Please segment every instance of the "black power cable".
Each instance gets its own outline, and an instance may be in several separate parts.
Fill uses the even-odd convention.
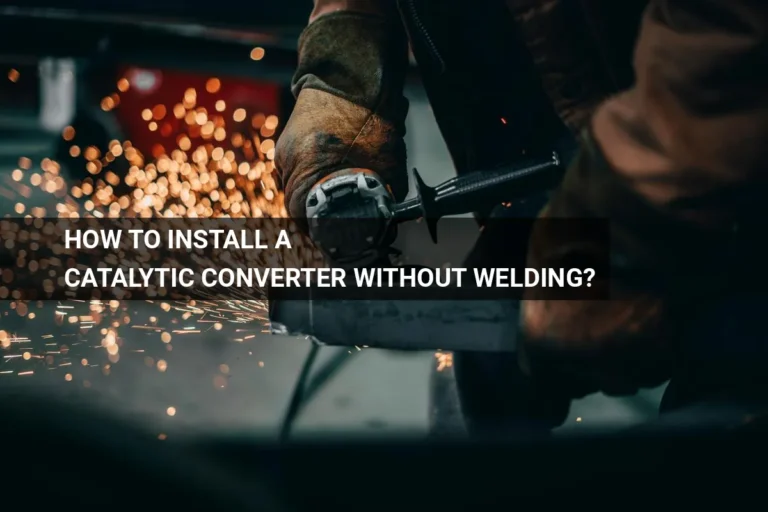
[[[278,438],[279,442],[285,442],[289,439],[293,425],[301,410],[304,400],[305,390],[315,361],[319,353],[320,348],[320,344],[313,340],[310,345],[310,349],[303,363],[284,417],[279,431]]]
[[[314,378],[310,378],[313,365],[317,358],[321,344],[313,341],[300,371],[299,376],[294,387],[289,404],[280,427],[279,440],[284,443],[289,439],[293,425],[307,402],[320,391],[323,387],[352,357],[350,353],[346,351],[339,352],[315,373]]]

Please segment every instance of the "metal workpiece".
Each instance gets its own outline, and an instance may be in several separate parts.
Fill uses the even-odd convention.
[[[519,302],[511,300],[438,301],[354,300],[283,300],[270,303],[271,333],[309,337],[318,343],[330,346],[355,346],[401,350],[438,350],[455,351],[510,352],[515,351],[519,311]]]

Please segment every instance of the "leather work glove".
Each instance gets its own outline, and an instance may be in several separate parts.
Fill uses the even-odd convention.
[[[635,191],[607,160],[604,151],[590,131],[584,133],[581,151],[571,165],[561,186],[541,213],[530,237],[526,266],[533,268],[569,267],[573,261],[580,267],[604,264],[606,251],[610,249],[609,274],[599,272],[587,292],[572,300],[551,300],[545,289],[526,289],[521,304],[520,362],[525,372],[538,381],[557,382],[560,389],[568,389],[574,399],[599,390],[610,395],[632,395],[640,389],[658,386],[670,378],[680,362],[681,346],[690,338],[693,327],[703,320],[701,314],[727,285],[723,275],[713,274],[706,269],[726,260],[732,232],[715,225],[692,223],[650,203]],[[570,219],[604,218],[609,223],[609,248],[601,235],[565,236],[546,222],[545,218]]]
[[[318,182],[335,174],[370,170],[379,176],[397,200],[402,200],[407,193],[408,181],[404,135],[408,104],[403,95],[404,78],[408,65],[407,40],[394,2],[363,1],[336,7],[339,2],[316,1],[310,23],[301,36],[299,44],[299,63],[292,85],[297,104],[276,146],[276,164],[283,182],[289,215],[304,228],[305,206],[308,193]]]
[[[546,289],[525,289],[521,306],[520,365],[536,381],[568,392],[573,399],[598,391],[611,395],[632,395],[640,388],[659,385],[669,378],[672,352],[669,341],[678,337],[674,332],[675,324],[669,322],[674,307],[666,291],[649,284],[628,283],[622,277],[634,278],[634,268],[620,273],[617,267],[609,269],[610,279],[605,278],[605,268],[598,272],[589,289],[580,292],[578,299],[553,300]],[[596,194],[598,186],[593,180],[609,181],[610,171],[599,150],[590,137],[585,137],[581,151],[572,163],[562,184],[539,215],[540,220],[534,224],[528,246],[526,266],[531,268],[586,267],[604,266],[606,252],[622,245],[620,229],[615,223],[611,227],[611,242],[616,247],[610,247],[602,234],[579,229],[577,234],[566,233],[562,223],[548,223],[546,219],[587,219],[594,216],[588,205],[591,197],[584,197],[583,190],[591,183]],[[628,196],[621,199],[631,208],[632,199]]]

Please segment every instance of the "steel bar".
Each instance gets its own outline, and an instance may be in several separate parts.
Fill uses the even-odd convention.
[[[428,350],[506,352],[515,350],[518,313],[518,304],[514,301],[342,301],[314,301],[287,300],[273,302],[270,308],[271,330],[273,334],[295,335],[311,337],[321,344],[332,346],[358,346],[402,350]]]

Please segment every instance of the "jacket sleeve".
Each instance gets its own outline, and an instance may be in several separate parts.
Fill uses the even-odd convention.
[[[710,230],[725,226],[741,215],[747,205],[742,194],[753,183],[765,183],[766,175],[764,171],[768,150],[768,75],[764,69],[768,56],[768,3],[760,0],[655,0],[646,13],[635,59],[637,82],[633,89],[607,102],[599,108],[592,123],[595,139],[614,175],[595,197],[597,213],[611,214],[621,209],[610,199],[612,186],[639,197],[649,209],[673,220]]]
[[[764,70],[768,57],[768,4],[762,0],[652,0],[644,16],[634,59],[636,78],[634,87],[597,107],[580,153],[543,215],[554,217],[594,217],[610,219],[613,276],[656,276],[654,283],[666,286],[628,285],[617,277],[609,284],[614,301],[547,301],[532,290],[524,301],[522,321],[532,372],[542,360],[557,360],[572,372],[586,372],[594,388],[614,387],[624,389],[661,382],[676,338],[688,312],[684,293],[695,304],[697,286],[710,286],[691,265],[718,265],[716,248],[729,238],[733,221],[759,209],[760,199],[753,191],[764,190],[766,177],[764,169],[768,153],[768,76]],[[565,248],[543,228],[535,229],[529,248],[529,266],[552,267],[588,246]]]
[[[299,218],[304,215],[304,202],[308,192],[314,184],[331,173],[351,168],[365,168],[380,174],[398,198],[406,195],[408,182],[405,164],[404,125],[408,104],[403,95],[404,80],[408,65],[408,50],[407,41],[395,2],[384,0],[316,0],[309,24],[302,34],[299,43],[299,61],[291,88],[297,100],[294,110],[277,144],[276,162],[284,183],[288,210],[292,217]]]

